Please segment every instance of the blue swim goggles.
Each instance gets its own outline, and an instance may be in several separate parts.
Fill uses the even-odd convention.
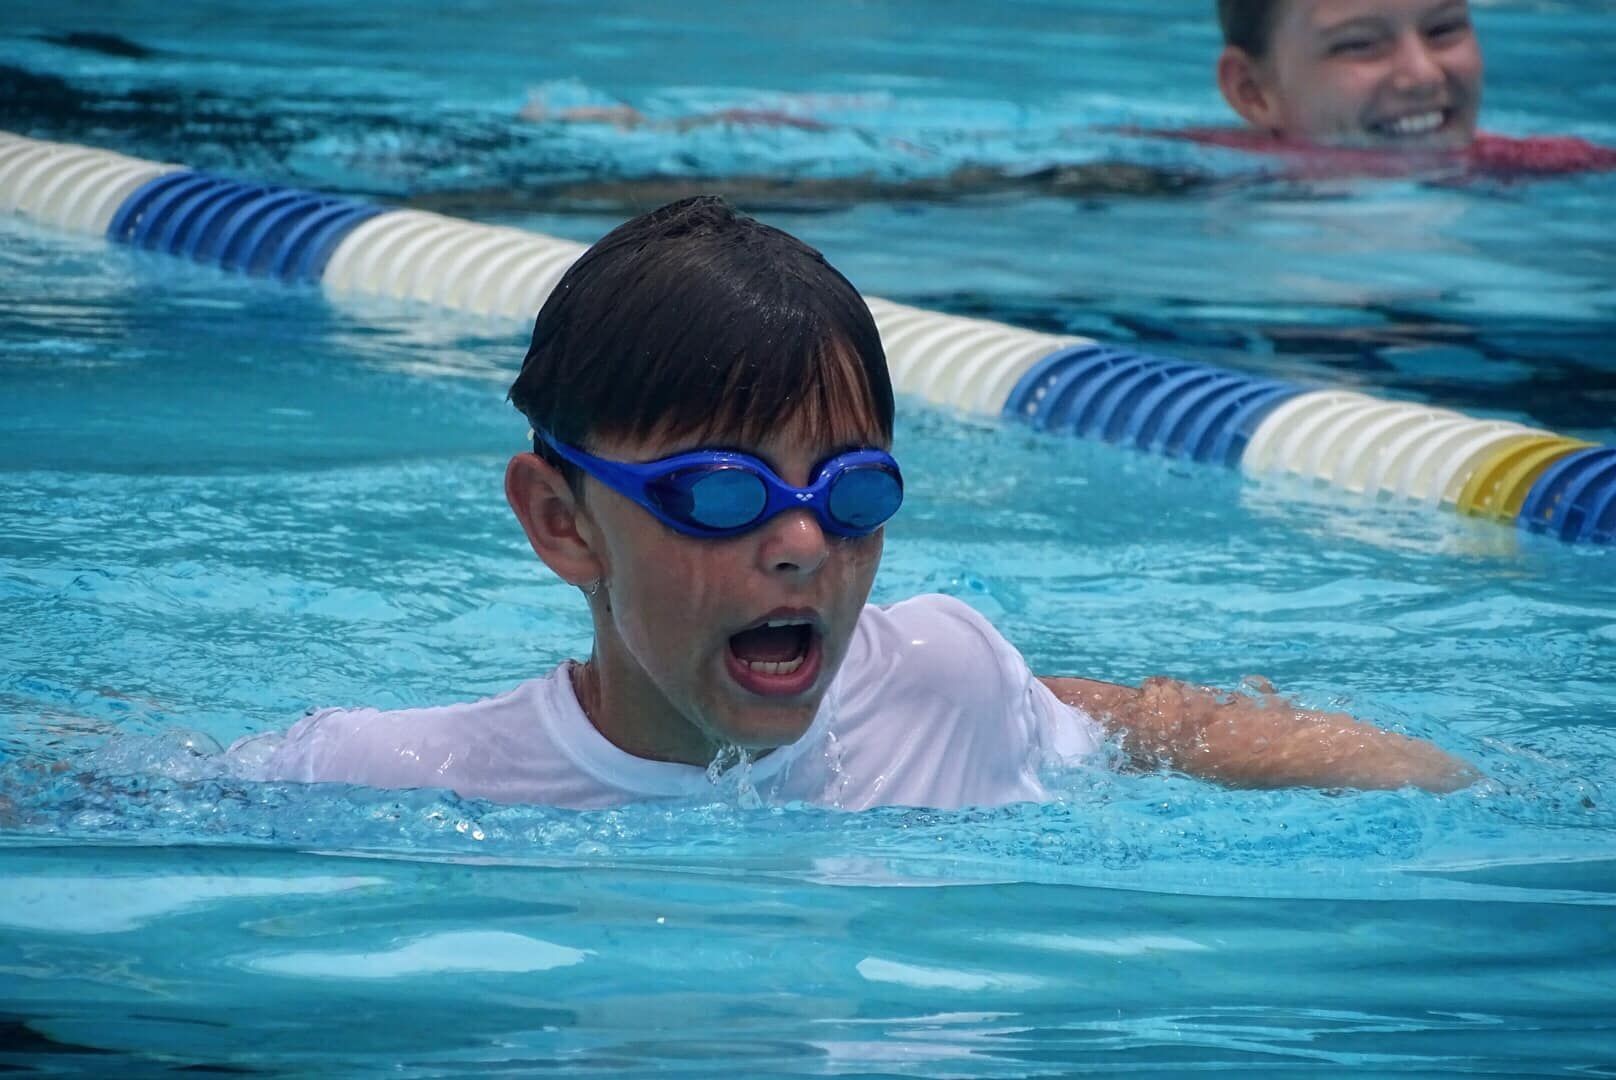
[[[799,488],[785,483],[761,459],[733,451],[696,450],[641,464],[608,461],[556,440],[537,428],[533,434],[563,458],[607,486],[640,505],[669,527],[686,535],[705,538],[731,537],[750,531],[782,511],[802,509],[814,512],[824,532],[841,537],[861,537],[873,533],[896,513],[903,499],[903,482],[899,467],[892,455],[877,449],[852,450],[833,456],[818,466],[812,484]]]

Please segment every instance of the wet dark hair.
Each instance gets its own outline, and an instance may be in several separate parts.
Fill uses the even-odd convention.
[[[1269,49],[1274,29],[1284,0],[1218,0],[1217,12],[1225,43],[1240,48],[1255,60],[1263,60]]]
[[[811,436],[832,440],[849,431],[891,442],[894,398],[878,331],[862,297],[817,251],[786,233],[739,213],[717,196],[700,196],[674,202],[622,224],[596,243],[566,272],[537,315],[531,345],[508,397],[536,428],[572,445],[587,445],[591,438],[697,437],[756,443],[786,422],[805,423]],[[577,473],[540,442],[535,450],[577,485]]]

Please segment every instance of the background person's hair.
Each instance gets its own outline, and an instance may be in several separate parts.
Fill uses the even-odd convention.
[[[1255,60],[1262,60],[1269,50],[1273,30],[1278,18],[1283,0],[1218,0],[1217,13],[1225,44],[1240,48]]]
[[[717,196],[701,196],[679,201],[630,220],[603,237],[568,270],[537,315],[532,342],[508,397],[533,425],[565,443],[582,445],[591,437],[720,437],[755,443],[788,421],[806,423],[813,435],[860,431],[890,442],[893,424],[893,393],[879,334],[862,296],[817,251],[786,233],[739,213]],[[576,484],[578,473],[541,445],[537,451]]]

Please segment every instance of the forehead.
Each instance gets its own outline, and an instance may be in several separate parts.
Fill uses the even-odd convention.
[[[772,461],[817,461],[830,453],[853,447],[888,447],[889,441],[868,408],[827,411],[805,405],[765,428],[750,424],[742,425],[715,423],[681,431],[666,429],[656,433],[646,444],[667,453],[698,447],[722,447],[743,450]]]
[[[597,432],[584,440],[591,451],[626,461],[648,461],[699,448],[718,448],[745,451],[783,466],[795,462],[813,464],[834,452],[857,447],[890,448],[891,440],[867,395],[807,395],[787,408],[764,416],[739,410],[705,414],[699,418],[671,416],[646,432]]]
[[[1340,25],[1361,20],[1371,20],[1401,23],[1419,19],[1429,14],[1445,10],[1465,10],[1468,6],[1466,0],[1287,0],[1281,7],[1281,17],[1276,27],[1278,34],[1306,34],[1323,32]]]

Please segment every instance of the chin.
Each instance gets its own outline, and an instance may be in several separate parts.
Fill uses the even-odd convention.
[[[819,703],[817,699],[811,704],[771,707],[763,709],[749,709],[740,714],[726,717],[714,726],[715,732],[722,740],[749,751],[759,752],[786,746],[800,739],[812,725],[818,710]]]

